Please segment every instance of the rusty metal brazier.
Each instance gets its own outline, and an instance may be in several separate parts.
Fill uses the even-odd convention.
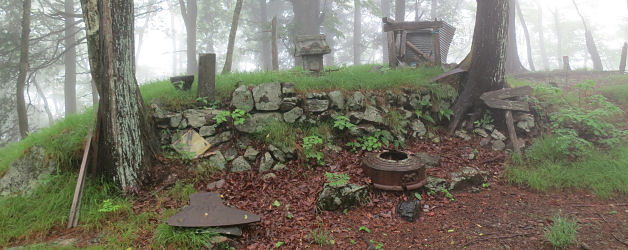
[[[425,168],[425,164],[416,156],[397,151],[385,151],[387,152],[368,153],[362,163],[365,175],[370,177],[375,188],[384,190],[395,191],[413,190],[421,187],[426,184]]]

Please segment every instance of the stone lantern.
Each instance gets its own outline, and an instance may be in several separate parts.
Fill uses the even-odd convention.
[[[319,73],[324,70],[323,61],[323,55],[332,52],[328,44],[327,44],[325,35],[303,35],[297,36],[296,45],[296,52],[295,56],[299,57],[298,56],[302,57],[303,65],[303,69],[317,73]]]

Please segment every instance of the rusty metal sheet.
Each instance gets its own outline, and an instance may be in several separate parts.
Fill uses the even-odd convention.
[[[173,144],[173,148],[180,153],[187,154],[191,154],[192,158],[197,158],[205,153],[212,145],[209,143],[192,128],[185,133]]]
[[[216,227],[240,225],[258,222],[262,219],[260,216],[235,208],[228,207],[224,205],[219,193],[213,192],[199,192],[190,195],[190,206],[184,208],[179,212],[167,220],[167,224],[171,226],[184,227]]]

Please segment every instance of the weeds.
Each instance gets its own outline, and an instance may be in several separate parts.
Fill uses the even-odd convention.
[[[215,236],[217,236],[217,233],[210,229],[185,229],[173,227],[163,223],[156,228],[153,238],[153,244],[155,248],[161,247],[187,249],[199,249],[204,247],[209,249],[213,249],[213,245],[210,240]]]
[[[560,215],[556,215],[553,219],[553,225],[545,230],[547,230],[545,235],[546,239],[551,243],[554,248],[565,248],[575,242],[578,228],[577,223],[575,219],[569,219]]]
[[[324,160],[323,159],[323,152],[320,151],[320,146],[323,142],[322,138],[321,138],[317,136],[308,136],[303,138],[303,147],[306,160],[315,159],[318,165],[324,166],[325,164]]]
[[[326,171],[325,176],[328,181],[328,185],[332,187],[337,187],[346,185],[350,178],[349,175],[345,174],[331,173],[327,172]]]

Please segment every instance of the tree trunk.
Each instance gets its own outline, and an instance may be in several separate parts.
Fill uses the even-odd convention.
[[[359,65],[361,64],[360,59],[361,50],[360,45],[362,41],[361,40],[361,7],[360,0],[354,0],[354,15],[353,38],[353,61],[354,65]]]
[[[261,59],[262,70],[265,71],[272,70],[271,53],[271,46],[269,36],[268,37],[269,32],[270,24],[268,20],[268,13],[266,0],[259,0],[260,7],[259,18],[259,30],[261,38],[259,42],[260,49],[261,53]]]
[[[524,30],[524,34],[527,46],[527,55],[529,66],[531,71],[536,71],[535,68],[532,56],[532,51],[529,32],[525,21],[518,1],[515,1],[516,9],[519,20]]]
[[[326,39],[327,43],[331,50],[331,52],[329,53],[324,55],[325,65],[335,65],[335,48],[334,50],[335,42],[335,34],[333,34],[333,29],[329,27],[323,26],[323,27],[325,31]],[[332,9],[332,1],[325,1],[325,4],[323,12],[325,13],[324,16],[326,18],[333,18],[334,13]]]
[[[137,48],[135,54],[135,64],[139,66],[139,61],[143,43],[143,38],[146,30],[150,24],[151,19],[154,13],[154,7],[156,0],[151,0],[149,1],[147,11],[149,12],[146,16],[143,26],[136,31],[138,34]]]
[[[64,43],[65,47],[64,61],[65,69],[64,94],[65,100],[65,115],[67,116],[76,112],[77,108],[76,98],[76,59],[77,55],[76,48],[76,36],[75,38],[76,29],[73,16],[74,12],[74,0],[65,0],[64,6],[66,14],[65,17],[65,39]]]
[[[465,113],[472,108],[478,109],[485,106],[479,98],[484,92],[500,89],[504,87],[505,61],[508,36],[510,7],[509,9],[510,0],[477,0],[477,5],[476,20],[472,45],[472,49],[471,66],[462,92],[456,101],[453,107],[454,115],[449,127],[449,131],[452,135],[458,125],[461,121]]]
[[[38,94],[42,100],[44,104],[44,109],[47,115],[49,122],[49,126],[52,126],[54,123],[54,118],[50,109],[50,107],[46,97],[43,91],[35,79],[34,78],[32,82],[35,87]]]
[[[29,47],[30,25],[31,4],[31,0],[24,0],[23,5],[23,12],[21,28],[20,55],[19,71],[16,88],[17,90],[16,96],[17,102],[18,121],[21,139],[23,139],[27,136],[28,130],[28,120],[26,107],[24,94],[24,90],[26,83],[26,78],[29,67],[28,56],[29,58]]]
[[[152,133],[145,114],[143,101],[135,78],[134,49],[134,5],[132,0],[81,0],[86,29],[91,73],[101,97],[99,102],[96,135],[96,144],[97,169],[120,186],[125,193],[137,192],[145,179],[153,158],[154,146]]]
[[[237,0],[233,16],[231,28],[229,36],[228,46],[226,58],[224,68],[223,66],[222,74],[227,74],[231,72],[232,63],[234,47],[237,29],[238,27],[239,18],[243,2],[243,0]]]
[[[432,20],[437,20],[437,16],[438,0],[432,0],[431,3],[431,16]]]
[[[507,74],[519,73],[525,71],[525,69],[521,63],[518,52],[516,35],[515,16],[515,0],[507,0],[511,2],[509,8],[508,41],[505,70]]]
[[[404,0],[395,0],[395,21],[400,22],[401,22],[405,21],[406,5],[406,1]]]
[[[628,43],[625,42],[623,47],[622,50],[621,54],[620,65],[619,69],[621,74],[625,73],[626,69],[626,63],[628,51]]]
[[[320,0],[292,0],[294,16],[294,24],[295,26],[293,32],[294,36],[293,38],[296,42],[296,36],[303,35],[320,35],[320,28],[322,21],[320,15]],[[302,66],[302,62],[301,57],[295,57],[295,66],[298,67]]]
[[[383,64],[387,64],[389,60],[388,47],[388,41],[387,34],[381,30],[380,33],[381,37],[382,49],[383,50],[382,55],[383,55],[382,62]],[[390,17],[391,2],[390,1],[392,0],[381,0],[381,5],[382,17]]]
[[[549,62],[546,51],[545,46],[544,34],[543,21],[543,17],[542,6],[537,0],[538,12],[538,22],[539,30],[538,28],[539,42],[539,47],[543,65],[544,70],[549,71]]]
[[[172,57],[171,61],[172,73],[173,77],[177,72],[177,65],[178,59],[177,54],[178,56],[177,47],[177,31],[175,28],[175,5],[168,1],[168,3],[170,10],[171,15],[170,16],[170,30],[172,33],[170,34],[171,38],[172,46]]]
[[[272,63],[273,71],[278,71],[279,69],[278,51],[277,34],[277,26],[278,26],[277,22],[277,18],[276,16],[272,18],[271,25],[271,39]]]
[[[555,31],[557,39],[557,60],[559,63],[559,67],[561,70],[564,66],[562,62],[563,55],[562,52],[562,37],[560,25],[560,15],[557,9],[555,9],[552,13],[554,17],[555,27]]]
[[[197,0],[187,0],[187,7],[183,0],[178,0],[181,8],[181,12],[185,24],[187,37],[187,74],[196,74],[197,70],[196,48],[197,28]]]
[[[594,69],[599,71],[603,71],[603,66],[601,60],[595,41],[591,32],[587,25],[587,24],[576,3],[575,0],[571,0],[574,5],[576,9],[578,14],[581,18],[585,31],[585,36],[587,49],[590,55],[594,65]]]

